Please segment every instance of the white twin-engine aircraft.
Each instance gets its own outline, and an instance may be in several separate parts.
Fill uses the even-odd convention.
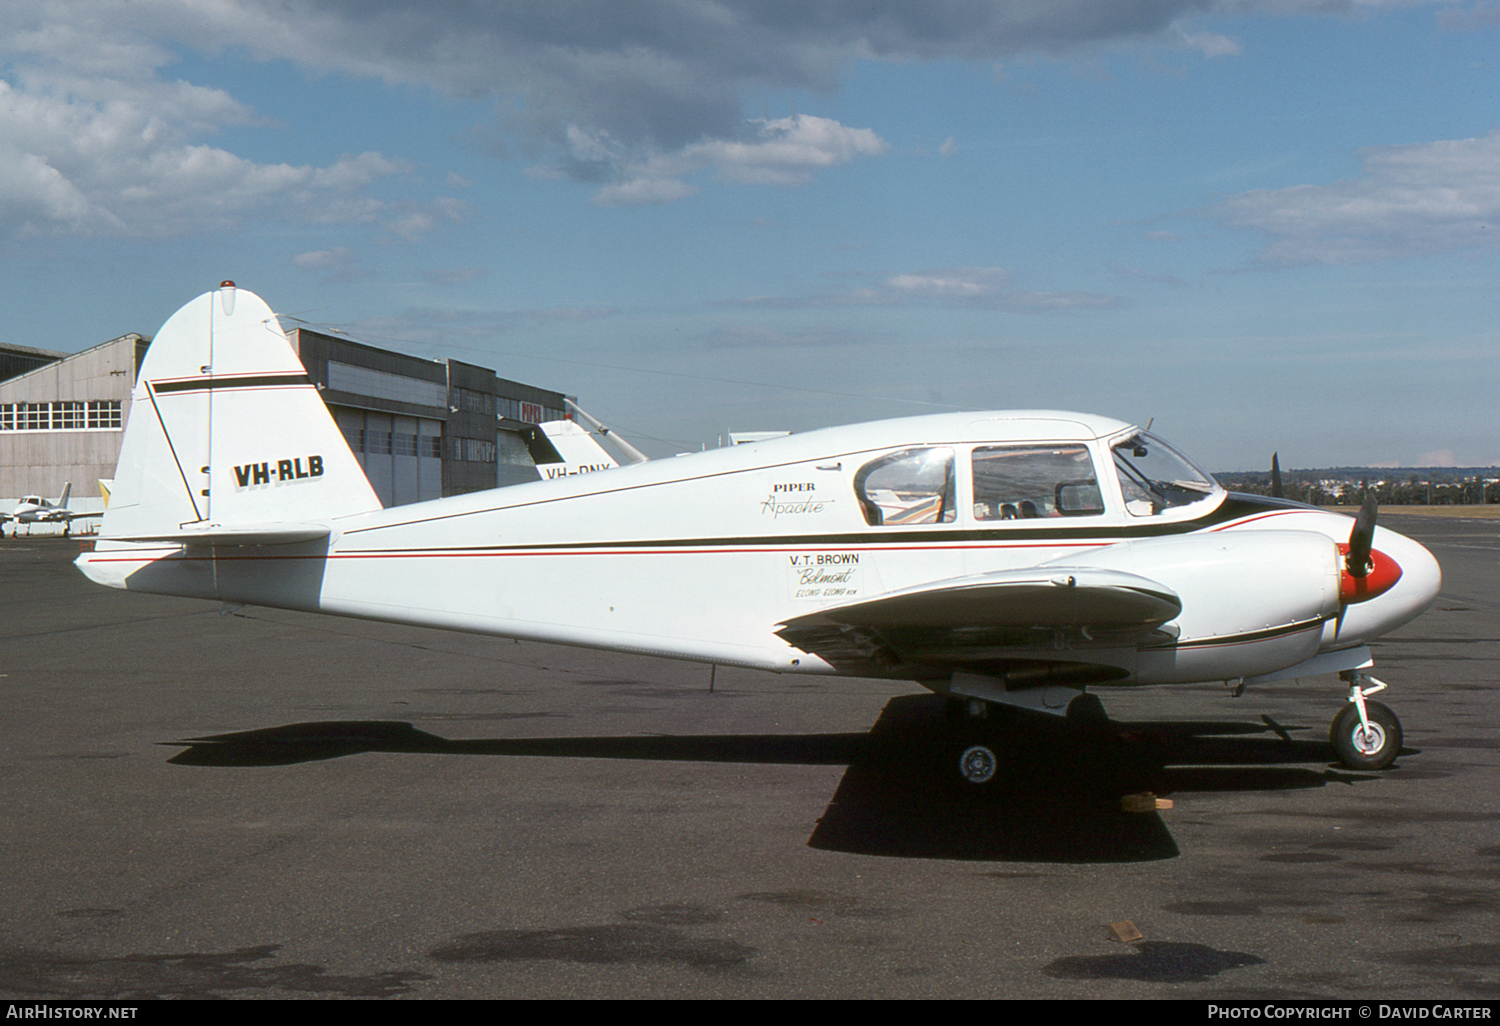
[[[1238,686],[1337,672],[1349,694],[1331,736],[1342,761],[1359,769],[1385,768],[1401,750],[1401,726],[1388,709],[1365,696],[1386,686],[1370,676],[1369,642],[1424,612],[1439,592],[1440,566],[1422,545],[1374,524],[1373,504],[1357,520],[1298,502],[1231,494],[1160,440],[1115,419],[1053,411],[954,413],[820,430],[747,445],[383,509],[266,303],[229,282],[185,306],[161,328],[142,365],[100,541],[77,562],[92,580],[118,588],[328,613],[776,671],[910,679],[947,698],[970,722],[955,731],[953,771],[975,786],[995,780],[1005,737],[984,714],[997,705],[1061,712],[1084,689],[1226,680]]]
[[[97,514],[75,512],[68,509],[72,484],[68,481],[57,499],[50,501],[40,495],[28,495],[22,498],[11,513],[0,513],[0,525],[13,519],[18,525],[24,523],[28,525],[38,523],[63,523],[65,532],[69,532],[73,519],[96,517]]]

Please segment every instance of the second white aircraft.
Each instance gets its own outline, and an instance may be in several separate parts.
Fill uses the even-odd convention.
[[[65,533],[69,533],[73,519],[94,518],[100,514],[73,511],[68,509],[72,484],[67,482],[57,500],[48,500],[40,495],[27,495],[22,498],[11,513],[0,513],[0,525],[13,520],[16,524],[63,523]]]

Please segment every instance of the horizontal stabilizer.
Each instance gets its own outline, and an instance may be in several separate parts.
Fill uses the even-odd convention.
[[[161,543],[196,546],[220,546],[277,545],[320,540],[329,537],[330,528],[324,525],[310,524],[278,523],[274,524],[228,526],[213,524],[160,533],[127,536],[105,535],[100,537],[99,541],[111,541],[149,543]]]
[[[1145,578],[1126,572],[1088,568],[1049,567],[968,576],[887,594],[875,599],[830,608],[786,621],[784,626],[794,628],[834,625],[877,628],[939,628],[998,627],[1022,629],[1156,627],[1179,615],[1182,603],[1172,590]]]

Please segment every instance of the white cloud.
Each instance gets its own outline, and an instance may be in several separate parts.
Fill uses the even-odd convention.
[[[948,299],[976,299],[1003,294],[1009,287],[1010,273],[1002,268],[963,268],[947,271],[897,275],[885,280],[884,285],[890,292],[921,298]]]
[[[497,146],[558,155],[558,172],[599,186],[596,203],[669,202],[697,191],[684,178],[712,167],[718,180],[738,184],[799,184],[819,171],[886,148],[873,131],[807,117],[746,123],[741,111],[742,97],[771,90],[830,91],[855,60],[994,60],[1024,52],[1058,52],[1120,40],[1154,39],[1161,45],[1195,47],[1209,54],[1232,52],[1233,43],[1211,34],[1185,32],[1176,23],[1203,10],[1205,0],[1137,0],[1127,5],[1088,0],[927,0],[920,4],[852,4],[839,0],[768,4],[746,0],[566,0],[480,4],[459,0],[193,0],[9,0],[0,7],[0,58],[11,71],[12,96],[50,108],[57,122],[73,122],[70,140],[24,145],[10,123],[0,124],[10,160],[32,165],[11,177],[3,231],[136,232],[147,226],[109,194],[80,164],[134,156],[141,175],[160,165],[202,166],[206,155],[186,150],[223,125],[253,122],[254,113],[221,91],[161,79],[179,47],[214,56],[232,47],[257,59],[290,61],[311,74],[338,73],[437,90],[460,98],[493,100]],[[368,183],[330,180],[332,173],[353,168],[271,168],[224,155],[214,181],[239,171],[239,197],[272,193],[279,175],[288,189],[313,172],[309,187],[358,192]],[[183,211],[191,207],[192,182],[174,178]],[[208,205],[217,224],[232,211],[222,195]],[[1217,0],[1234,8],[1289,0]],[[186,223],[170,220],[153,228],[159,234],[184,230]],[[151,193],[156,183],[147,178],[132,183]]]
[[[1485,29],[1500,23],[1500,7],[1486,5],[1471,9],[1446,9],[1438,13],[1438,24],[1441,29],[1455,31]]]
[[[469,217],[470,205],[463,201],[447,197],[440,197],[430,202],[418,204],[387,204],[382,213],[383,224],[394,234],[408,241],[413,241],[429,233],[444,223],[463,223]]]
[[[348,247],[339,246],[333,249],[303,253],[293,258],[293,265],[302,270],[320,273],[320,281],[347,283],[358,279],[363,273],[359,267],[357,254]]]
[[[1343,264],[1492,247],[1500,243],[1500,129],[1484,137],[1372,148],[1362,152],[1365,176],[1324,185],[1301,185],[1275,190],[1260,189],[1234,196],[1208,211],[1224,223],[1265,233],[1273,238],[1260,259],[1272,264]]]
[[[1199,51],[1206,57],[1234,56],[1242,52],[1239,44],[1225,36],[1208,32],[1189,32],[1180,29],[1177,34],[1183,45]]]
[[[875,294],[883,299],[899,299],[1016,310],[1052,310],[1119,306],[1118,297],[1080,292],[1039,292],[1012,287],[1010,273],[1002,267],[966,267],[902,274],[885,279]]]
[[[226,127],[257,124],[255,112],[221,90],[162,78],[160,71],[177,58],[161,41],[191,34],[192,25],[244,5],[228,0],[144,0],[130,6],[86,0],[15,0],[0,7],[0,219],[0,237],[50,236],[160,238],[234,229],[257,217],[316,223],[384,223],[399,234],[411,235],[418,212],[409,204],[399,208],[368,196],[373,183],[410,172],[410,164],[374,152],[347,156],[325,166],[255,162],[203,140]]]
[[[357,223],[380,220],[384,206],[363,195],[373,181],[405,172],[408,165],[373,153],[350,156],[324,167],[255,163],[221,148],[188,140],[189,130],[216,106],[222,118],[239,118],[243,110],[220,95],[164,84],[157,97],[148,88],[98,100],[19,87],[0,81],[0,236],[50,235],[162,237],[232,228],[257,215],[321,222]]]
[[[0,218],[21,217],[29,225],[32,221],[81,223],[90,219],[92,212],[88,199],[54,167],[37,155],[20,151],[12,146],[0,144]]]
[[[628,206],[667,203],[694,195],[700,190],[696,187],[671,178],[656,178],[640,177],[627,182],[604,187],[595,194],[594,202],[602,206]]]
[[[812,170],[844,164],[859,156],[872,156],[885,152],[889,146],[871,129],[851,129],[834,120],[806,115],[774,120],[756,120],[758,138],[751,142],[710,141],[685,148],[678,158],[685,162],[717,166],[719,178],[750,184],[800,185],[810,181]]]
[[[814,172],[846,163],[857,157],[879,155],[889,147],[873,130],[849,128],[833,120],[803,114],[781,119],[758,119],[751,122],[755,136],[745,141],[711,140],[696,143],[671,153],[654,153],[641,160],[621,160],[625,181],[599,191],[595,201],[605,205],[670,201],[699,191],[681,179],[713,168],[716,178],[738,184],[794,186],[810,183]],[[570,128],[570,138],[577,138],[574,153],[599,154],[608,152],[607,141],[596,139],[580,140],[581,131]]]
[[[835,306],[884,306],[929,305],[1022,311],[1049,311],[1091,308],[1112,308],[1122,304],[1118,297],[1078,291],[1058,292],[1041,292],[1014,287],[1010,271],[999,267],[961,267],[903,273],[889,276],[862,287],[801,297],[760,296],[722,305],[770,308],[813,308]]]
[[[0,164],[0,236],[27,233],[169,235],[236,224],[255,215],[387,223],[400,236],[425,229],[423,217],[406,208],[388,209],[368,196],[373,181],[399,173],[400,162],[371,153],[323,167],[255,162],[212,145],[206,137],[227,126],[255,124],[256,113],[222,90],[166,79],[181,50],[289,63],[309,75],[344,74],[492,102],[493,124],[475,131],[502,152],[521,151],[532,164],[595,186],[599,204],[664,202],[690,196],[700,187],[686,179],[706,171],[729,184],[799,184],[825,169],[886,151],[876,132],[810,116],[746,121],[744,97],[831,91],[855,61],[970,60],[992,63],[1024,53],[1056,54],[1119,43],[1194,48],[1211,57],[1232,54],[1236,43],[1185,25],[1206,11],[1239,14],[1353,10],[1381,0],[931,0],[922,3],[730,0],[517,0],[504,3],[438,0],[7,0],[0,7]],[[170,192],[174,206],[163,218],[149,218],[140,204]],[[428,227],[447,216],[436,206],[426,214]]]

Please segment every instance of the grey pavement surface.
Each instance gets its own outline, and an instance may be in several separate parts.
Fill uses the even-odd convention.
[[[1221,684],[1102,693],[1111,729],[1025,719],[1013,728],[1006,784],[990,802],[965,801],[941,781],[942,703],[911,685],[752,673],[704,666],[324,617],[124,594],[92,586],[71,566],[76,540],[5,538],[0,559],[0,998],[313,997],[856,997],[1493,999],[1500,996],[1500,522],[1391,517],[1383,521],[1428,543],[1444,565],[1445,587],[1433,611],[1376,646],[1377,672],[1406,730],[1406,750],[1390,772],[1359,774],[1335,766],[1326,730],[1343,697],[1334,678],[1283,682],[1231,699]],[[1120,795],[1149,789],[1175,803],[1159,813],[1122,813]],[[1110,940],[1106,926],[1126,920],[1144,935],[1132,944]]]

